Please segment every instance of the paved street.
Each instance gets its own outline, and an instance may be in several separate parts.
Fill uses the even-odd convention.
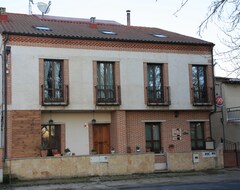
[[[145,174],[122,176],[106,176],[83,178],[55,180],[29,182],[13,183],[10,185],[0,185],[0,189],[9,190],[96,190],[100,189],[113,190],[124,190],[128,189],[133,190],[190,190],[225,190],[229,189],[234,190],[240,190],[240,171],[239,167],[234,169],[210,170],[209,171],[180,173],[167,173]]]

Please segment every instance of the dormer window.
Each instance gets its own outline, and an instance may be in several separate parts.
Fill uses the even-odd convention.
[[[45,31],[51,31],[51,29],[49,27],[45,26],[34,26],[35,29]]]
[[[167,38],[168,36],[161,34],[151,34],[155,37],[162,38]]]
[[[117,33],[112,31],[106,30],[102,30],[101,33],[109,35],[117,35]]]

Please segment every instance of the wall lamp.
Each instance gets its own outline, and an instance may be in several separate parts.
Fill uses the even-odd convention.
[[[6,46],[6,50],[4,51],[6,51],[6,55],[9,55],[11,51],[11,46]]]
[[[177,117],[179,116],[179,111],[174,111],[174,116]]]

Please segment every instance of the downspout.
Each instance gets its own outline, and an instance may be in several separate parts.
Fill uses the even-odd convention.
[[[213,90],[212,94],[213,98],[214,108],[209,114],[209,120],[210,134],[211,139],[212,137],[212,130],[211,117],[215,112],[216,114],[216,107],[215,92],[215,79],[214,68],[213,53],[213,47],[212,45],[211,51],[211,55],[212,71],[212,76]]]
[[[7,56],[7,52],[6,48],[8,40],[9,40],[8,35],[7,33],[6,36],[4,40],[4,56],[3,71],[4,87],[4,95],[3,93],[4,99],[4,158],[7,159],[7,152],[8,154],[7,149],[7,77],[6,72]]]

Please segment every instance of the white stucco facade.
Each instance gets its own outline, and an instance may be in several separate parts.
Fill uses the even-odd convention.
[[[33,109],[35,110],[44,109],[39,103],[39,58],[56,59],[67,59],[69,62],[69,81],[70,101],[68,106],[63,109],[68,110],[88,110],[94,108],[93,96],[93,61],[116,61],[120,62],[120,79],[122,103],[120,108],[126,110],[138,110],[146,109],[146,106],[144,102],[144,85],[143,62],[159,63],[164,63],[168,64],[168,75],[169,85],[171,89],[171,94],[175,94],[171,98],[171,104],[168,109],[195,109],[190,102],[189,71],[189,64],[198,64],[205,65],[209,64],[210,55],[183,54],[167,53],[134,52],[118,51],[71,49],[58,48],[26,47],[12,46],[12,52],[11,57],[12,61],[12,102],[11,109],[16,110],[22,110]]]

